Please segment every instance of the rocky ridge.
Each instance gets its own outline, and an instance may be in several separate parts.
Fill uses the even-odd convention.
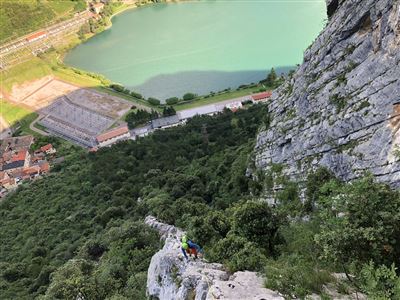
[[[180,239],[184,233],[183,231],[170,225],[162,223],[152,216],[147,216],[145,223],[159,231],[161,238],[165,243],[162,249],[153,256],[148,270],[147,285],[148,296],[152,299],[169,300],[184,300],[188,299],[197,300],[209,300],[220,299],[241,300],[245,299],[252,300],[282,300],[285,299],[277,293],[263,287],[263,279],[253,272],[237,272],[233,274],[229,274],[221,264],[213,263],[208,263],[202,260],[195,260],[185,261],[180,249]]]
[[[268,172],[275,163],[285,167],[284,172],[292,178],[302,180],[309,170],[323,165],[345,180],[351,180],[367,171],[375,175],[378,180],[389,183],[395,187],[400,187],[400,163],[396,152],[400,139],[400,0],[326,0],[329,21],[325,28],[304,55],[304,62],[290,79],[273,94],[270,106],[272,121],[269,129],[260,131],[255,149],[255,167]]]
[[[232,274],[227,271],[222,264],[214,263],[209,263],[201,259],[185,261],[180,249],[180,239],[185,234],[182,230],[171,225],[166,224],[159,221],[154,216],[149,216],[145,218],[145,223],[159,232],[161,238],[164,242],[164,246],[152,257],[148,271],[147,278],[147,294],[150,299],[171,300],[285,300],[280,294],[264,287],[264,278],[260,277],[257,273],[248,271],[240,271]],[[364,300],[367,298],[363,295],[352,292],[348,295],[344,295],[339,293],[334,285],[329,284],[323,288],[325,293],[334,300],[349,300],[353,299]],[[305,298],[311,300],[319,300],[323,299],[320,295],[313,294]],[[344,274],[331,274],[339,281],[346,280]]]

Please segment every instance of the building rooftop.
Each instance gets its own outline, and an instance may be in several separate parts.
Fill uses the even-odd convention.
[[[260,100],[265,99],[271,97],[272,93],[271,91],[267,91],[267,92],[260,93],[258,94],[252,95],[253,100],[257,101]]]
[[[38,174],[40,172],[41,168],[37,165],[33,166],[26,168],[23,169],[23,175],[27,175]]]
[[[161,128],[167,126],[173,125],[179,123],[180,120],[178,116],[177,115],[173,115],[173,116],[164,117],[152,120],[151,122],[152,126],[153,129],[157,128]]]
[[[104,6],[104,4],[102,3],[96,3],[92,5],[94,8],[103,8]]]
[[[17,153],[13,154],[11,158],[11,162],[19,161],[23,161],[25,160],[28,153],[29,152],[25,149],[21,150],[20,149]]]
[[[22,160],[18,160],[20,161],[14,161],[3,165],[2,168],[3,171],[9,170],[17,168],[20,168],[24,166],[24,161]]]
[[[42,36],[46,36],[44,35],[48,34],[44,31],[41,31],[37,32],[27,37],[26,39],[29,41],[33,40]]]
[[[2,156],[4,152],[8,151],[9,150],[13,150],[17,151],[23,149],[29,149],[34,140],[33,136],[29,135],[26,136],[14,137],[7,138],[2,140],[0,146],[0,155]]]
[[[43,172],[49,172],[50,170],[50,164],[46,161],[41,162],[39,163],[40,171]]]
[[[46,145],[41,147],[40,150],[43,152],[45,152],[53,148],[52,144],[48,144]]]
[[[99,143],[103,142],[110,139],[129,133],[128,127],[127,126],[123,126],[118,128],[117,128],[104,133],[97,136],[96,138]]]

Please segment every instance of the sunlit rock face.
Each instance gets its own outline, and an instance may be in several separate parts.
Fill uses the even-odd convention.
[[[322,166],[327,167],[343,180],[351,180],[368,171],[375,175],[377,180],[388,183],[395,187],[400,187],[400,163],[396,151],[400,141],[400,0],[327,0],[328,24],[304,55],[304,62],[290,79],[273,94],[270,104],[272,122],[269,130],[263,130],[259,133],[255,150],[255,167],[268,172],[272,164],[285,164],[284,172],[293,178],[303,179],[309,170]]]
[[[148,270],[147,289],[148,296],[152,299],[169,300],[184,300],[189,299],[193,300],[220,299],[241,300],[245,299],[252,300],[272,300],[277,299],[282,300],[285,299],[277,293],[263,287],[263,279],[253,272],[237,272],[233,274],[229,274],[221,264],[212,263],[208,263],[200,259],[196,260],[185,261],[180,249],[180,239],[184,233],[183,231],[170,225],[159,222],[153,217],[150,216],[146,218],[146,224],[158,230],[163,241],[165,241],[163,248],[153,256]]]

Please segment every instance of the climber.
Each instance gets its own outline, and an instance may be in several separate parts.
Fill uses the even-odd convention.
[[[195,255],[194,256],[196,260],[198,257],[198,253],[202,253],[203,251],[200,246],[195,243],[187,238],[188,237],[184,236],[181,239],[181,249],[183,254],[187,261],[188,259],[188,258],[187,254],[191,255]]]

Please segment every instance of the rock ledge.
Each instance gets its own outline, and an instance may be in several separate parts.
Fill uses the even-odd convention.
[[[263,287],[263,279],[253,272],[237,272],[232,275],[227,272],[221,264],[212,263],[208,263],[201,260],[185,262],[185,261],[180,249],[180,239],[184,232],[176,227],[162,223],[152,216],[148,216],[145,221],[146,224],[158,230],[165,243],[162,249],[153,256],[148,270],[147,291],[149,297],[164,300],[184,300],[188,299],[199,300],[225,299],[238,300],[248,299],[249,300],[271,300],[275,299],[284,300],[278,293]]]

